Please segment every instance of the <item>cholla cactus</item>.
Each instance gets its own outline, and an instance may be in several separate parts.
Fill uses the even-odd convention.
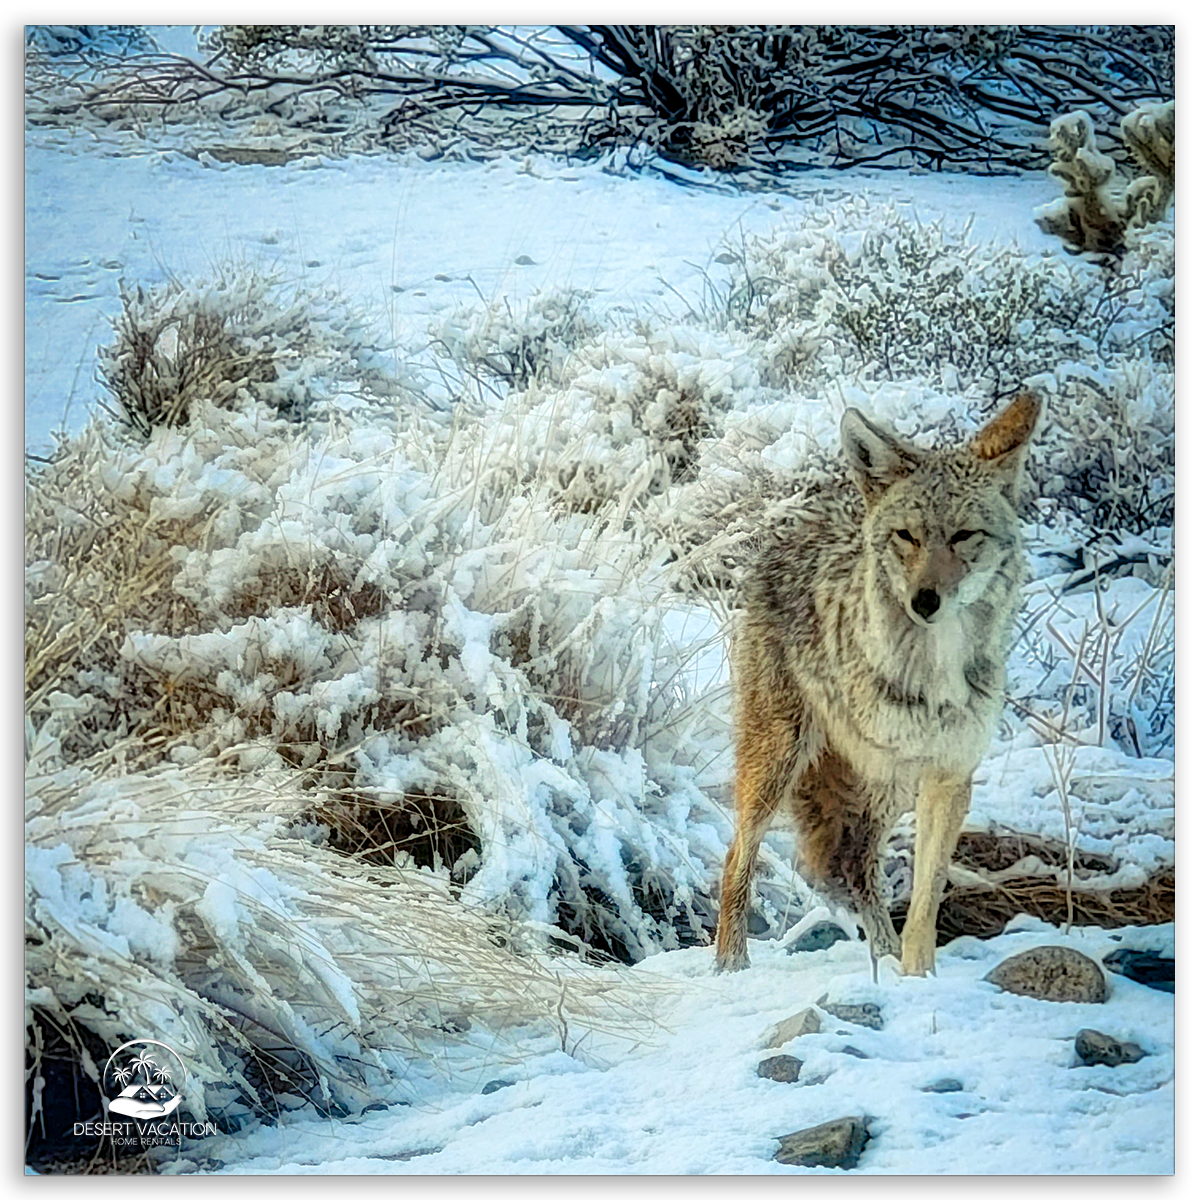
[[[1070,253],[1084,253],[1110,264],[1124,253],[1126,231],[1163,219],[1173,197],[1174,186],[1174,102],[1144,106],[1122,119],[1121,133],[1133,157],[1146,173],[1117,190],[1115,162],[1097,148],[1091,117],[1081,110],[1058,118],[1050,125],[1050,141],[1056,156],[1048,172],[1062,183],[1067,195],[1040,209],[1034,219],[1042,231],[1062,239]]]

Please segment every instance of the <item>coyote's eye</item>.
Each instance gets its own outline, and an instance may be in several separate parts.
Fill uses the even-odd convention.
[[[917,540],[911,532],[907,529],[898,529],[893,531],[895,537],[902,541],[915,546],[917,544]]]
[[[962,544],[982,534],[982,531],[976,530],[961,530],[950,536],[949,543],[952,546]]]

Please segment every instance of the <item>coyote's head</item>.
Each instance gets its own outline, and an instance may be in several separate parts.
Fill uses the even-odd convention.
[[[978,601],[997,574],[1013,562],[1020,543],[1016,506],[1025,450],[1041,409],[1038,398],[1023,393],[964,446],[928,453],[905,444],[854,409],[848,409],[841,423],[842,444],[853,476],[866,501],[867,513],[863,528],[865,552],[880,583],[886,582],[894,599],[918,626],[928,626]]]

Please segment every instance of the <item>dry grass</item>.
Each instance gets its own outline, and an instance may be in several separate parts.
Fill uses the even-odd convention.
[[[953,861],[988,881],[988,887],[953,883],[946,887],[937,919],[938,945],[944,945],[961,936],[988,938],[1000,935],[1013,917],[1025,913],[1055,925],[1087,925],[1111,928],[1168,923],[1175,921],[1174,866],[1159,869],[1140,887],[1104,888],[1104,876],[1115,874],[1118,864],[1108,856],[1075,851],[1071,887],[1066,886],[1068,848],[1062,841],[1021,834],[966,832],[960,838]],[[1052,873],[1021,871],[1019,866],[1031,856],[1052,868]],[[907,902],[892,907],[893,922],[900,928],[907,910]]]
[[[192,1078],[186,1102],[197,1119],[218,1119],[231,1103],[268,1117],[276,1115],[276,1095],[291,1094],[343,1112],[371,1100],[401,1097],[410,1060],[433,1061],[478,1025],[491,1030],[488,1042],[502,1058],[506,1039],[519,1054],[517,1029],[553,1038],[570,1053],[591,1031],[626,1036],[648,1016],[626,980],[571,960],[518,951],[523,937],[506,921],[456,901],[445,882],[420,870],[371,867],[312,843],[297,830],[313,803],[294,770],[248,778],[212,761],[184,771],[124,775],[74,769],[64,778],[54,745],[43,739],[34,749],[27,781],[27,846],[41,867],[30,874],[26,919],[26,971],[33,1008],[60,1029],[78,1025],[109,1047],[154,1028],[185,1058]],[[56,895],[80,887],[107,898],[108,907],[63,905]],[[120,948],[122,932],[151,926],[159,933]],[[165,957],[156,949],[166,937],[176,948]]]
[[[440,870],[443,866],[451,869],[458,882],[465,882],[473,871],[455,868],[469,851],[480,852],[483,846],[469,823],[460,803],[452,797],[418,789],[383,797],[352,788],[342,788],[304,814],[304,818],[324,826],[330,830],[329,847],[364,863],[391,867],[398,856],[410,856],[416,866]]]
[[[950,887],[944,896],[938,917],[938,944],[945,944],[960,936],[996,937],[1016,914],[1029,914],[1055,925],[1087,925],[1108,928],[1169,923],[1175,920],[1175,874],[1173,866],[1157,871],[1141,887],[1112,889],[1066,888],[1043,876],[1034,875],[1009,879],[993,889]]]

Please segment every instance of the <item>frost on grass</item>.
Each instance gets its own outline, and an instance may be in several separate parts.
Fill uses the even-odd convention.
[[[725,627],[742,569],[766,523],[796,520],[836,466],[836,425],[846,404],[857,404],[926,446],[961,436],[1019,383],[1046,394],[1049,414],[1032,456],[1028,530],[1037,576],[1011,665],[1013,706],[979,793],[983,818],[1021,811],[1031,833],[1120,846],[1126,885],[1172,856],[1168,798],[1173,748],[1173,241],[1166,226],[1140,231],[1115,274],[1053,256],[1029,257],[858,203],[722,253],[731,278],[690,321],[621,321],[572,293],[442,316],[431,332],[429,357],[389,375],[358,329],[251,280],[130,298],[106,365],[116,396],[161,395],[119,424],[98,420],[30,475],[27,489],[26,664],[33,937],[75,964],[57,981],[48,967],[29,1004],[108,1039],[166,1027],[243,1104],[261,1104],[260,1057],[282,1053],[295,1089],[344,1107],[405,1074],[400,1062],[427,1058],[432,1005],[483,993],[468,1020],[501,1029],[513,1011],[571,1049],[595,1020],[591,976],[564,957],[586,947],[629,960],[708,939],[730,823]],[[778,933],[813,903],[791,869],[789,837],[765,844],[756,903],[767,928]],[[411,904],[444,932],[410,945]],[[147,981],[135,994],[121,989],[116,963]],[[183,378],[180,346],[205,367]]]

